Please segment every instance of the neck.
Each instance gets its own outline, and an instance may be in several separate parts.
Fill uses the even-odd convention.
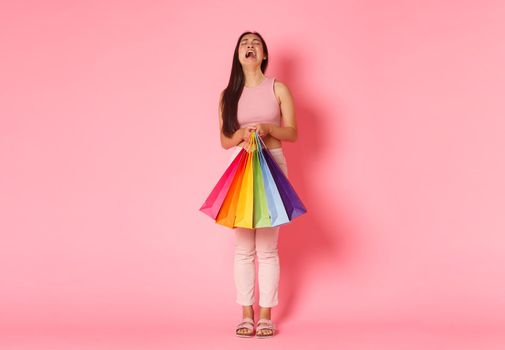
[[[264,74],[263,73],[260,69],[259,67],[250,68],[244,67],[243,70],[244,75],[245,79],[245,85],[249,87],[259,85],[265,78]]]

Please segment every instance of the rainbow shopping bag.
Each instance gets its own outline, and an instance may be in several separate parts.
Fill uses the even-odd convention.
[[[242,148],[227,168],[199,210],[214,219],[216,223],[232,228],[239,227],[250,228],[273,227],[288,223],[297,217],[307,212],[307,210],[284,173],[273,157],[261,138],[253,130],[246,148]]]

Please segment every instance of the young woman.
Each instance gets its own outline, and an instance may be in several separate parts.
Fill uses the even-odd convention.
[[[228,85],[221,93],[219,100],[219,121],[221,146],[226,149],[234,148],[230,158],[230,162],[248,141],[250,134],[253,130],[260,136],[287,177],[287,165],[283,153],[281,141],[295,142],[297,138],[297,131],[293,99],[287,86],[273,77],[264,75],[268,62],[268,51],[265,42],[258,32],[245,32],[240,35],[235,48],[231,73]],[[242,319],[235,331],[237,336],[250,337],[254,335],[254,317],[255,255],[258,255],[259,319],[256,328],[256,337],[269,337],[275,335],[275,328],[271,318],[271,308],[278,304],[278,289],[280,272],[278,250],[279,225],[278,227],[252,229],[242,228],[234,228],[235,240],[234,275],[236,290],[236,302],[242,306]]]

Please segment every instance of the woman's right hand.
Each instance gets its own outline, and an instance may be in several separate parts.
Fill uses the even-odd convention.
[[[254,126],[246,126],[248,127],[241,128],[240,131],[241,138],[242,140],[239,145],[241,145],[248,144],[249,142],[250,135],[252,131],[256,130],[256,127]]]

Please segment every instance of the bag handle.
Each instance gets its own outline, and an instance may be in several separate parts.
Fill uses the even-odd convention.
[[[249,153],[252,151],[254,151],[257,146],[256,138],[257,138],[255,131],[251,131],[247,145],[242,147]]]
[[[261,137],[259,137],[256,133],[256,139],[260,141],[261,142],[257,142],[258,145],[260,150],[262,150],[262,148],[268,149],[268,148]]]
[[[259,152],[261,153],[261,152],[263,148],[263,147],[260,141],[261,141],[263,140],[258,141],[258,139],[260,139],[260,138],[257,133],[255,136],[257,147]]]

